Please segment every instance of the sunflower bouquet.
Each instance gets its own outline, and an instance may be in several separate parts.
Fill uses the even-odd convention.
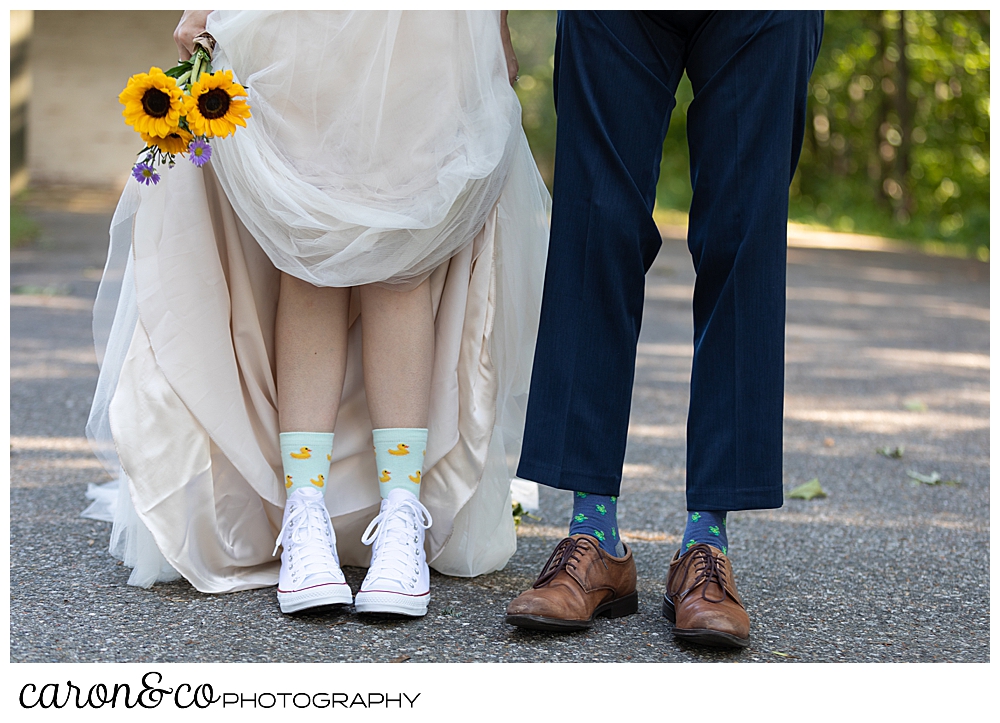
[[[125,121],[139,133],[146,145],[137,155],[141,157],[133,166],[132,175],[138,182],[148,185],[160,182],[157,166],[165,164],[169,167],[175,165],[177,155],[187,155],[190,161],[200,168],[211,158],[210,138],[227,136],[235,132],[237,125],[246,127],[245,119],[251,115],[244,88],[234,81],[231,70],[211,72],[211,48],[200,43],[191,58],[166,71],[153,66],[149,72],[133,75],[119,96]]]

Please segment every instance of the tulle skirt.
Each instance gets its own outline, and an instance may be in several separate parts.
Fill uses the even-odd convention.
[[[274,325],[280,270],[323,287],[389,283],[405,288],[429,278],[435,313],[435,345],[427,455],[421,497],[436,522],[427,535],[428,563],[442,573],[469,576],[500,569],[516,549],[509,490],[519,452],[546,256],[549,200],[522,132],[517,100],[507,81],[496,12],[378,12],[272,13],[216,11],[207,26],[218,42],[214,66],[230,69],[248,88],[253,117],[231,137],[215,140],[213,161],[201,170],[182,160],[154,187],[128,186],[113,218],[108,262],[95,305],[94,330],[101,370],[88,430],[96,451],[117,481],[90,492],[96,499],[87,514],[113,520],[112,552],[133,566],[131,584],[146,585],[181,575],[205,593],[275,585],[278,564],[272,553],[284,506],[275,394]],[[343,565],[368,565],[369,551],[359,538],[380,504],[361,366],[361,318],[356,290],[351,303],[347,377],[337,425],[326,497]]]

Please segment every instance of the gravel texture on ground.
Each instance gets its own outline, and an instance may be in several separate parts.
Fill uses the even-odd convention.
[[[37,243],[11,253],[11,450],[10,657],[12,662],[506,662],[575,661],[618,662],[871,662],[989,662],[989,267],[985,263],[901,253],[791,248],[788,271],[784,471],[786,491],[817,477],[828,496],[807,501],[790,498],[780,510],[731,513],[729,526],[731,559],[752,621],[752,645],[742,652],[710,651],[675,643],[660,608],[665,573],[684,526],[685,424],[691,349],[690,301],[694,276],[683,240],[667,238],[649,277],[619,518],[624,538],[635,550],[639,573],[640,613],[618,620],[601,620],[588,632],[561,635],[520,631],[503,623],[506,602],[530,585],[566,527],[572,502],[568,494],[542,488],[540,521],[526,519],[519,528],[518,551],[504,570],[469,580],[433,574],[429,615],[413,622],[366,620],[350,612],[282,616],[271,588],[220,596],[201,594],[182,581],[141,589],[127,586],[128,571],[107,553],[110,525],[81,518],[86,484],[108,479],[86,444],[84,429],[97,376],[89,314],[104,260],[110,215],[35,211],[45,233]],[[909,471],[943,478],[934,486],[911,479]],[[875,453],[879,447],[905,448],[898,460]],[[355,590],[365,571],[348,567],[345,574]]]

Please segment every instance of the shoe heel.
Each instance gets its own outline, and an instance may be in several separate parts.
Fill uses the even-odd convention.
[[[611,603],[605,610],[601,611],[600,615],[609,618],[616,618],[638,613],[638,595],[636,591]]]
[[[669,597],[665,594],[663,597],[662,610],[662,615],[671,623],[676,623],[676,612],[673,604]]]

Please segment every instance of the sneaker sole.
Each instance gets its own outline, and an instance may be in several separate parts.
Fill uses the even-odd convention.
[[[282,613],[287,614],[313,608],[337,605],[350,605],[353,601],[349,585],[345,583],[330,583],[298,591],[282,592],[277,593],[278,602]]]
[[[504,620],[509,624],[526,629],[555,632],[570,632],[590,629],[594,624],[597,617],[617,618],[636,613],[638,609],[638,595],[636,591],[621,598],[604,603],[596,608],[591,618],[587,620],[570,620],[525,614],[507,615]]]
[[[361,614],[384,614],[399,615],[409,617],[421,617],[426,615],[430,596],[429,592],[419,596],[388,592],[359,592],[355,599],[355,611]]]
[[[675,608],[669,597],[665,594],[663,598],[662,614],[670,623],[674,624],[673,633],[674,638],[686,642],[712,648],[745,648],[750,646],[750,638],[740,638],[731,634],[709,629],[681,629],[676,627],[676,615]]]

